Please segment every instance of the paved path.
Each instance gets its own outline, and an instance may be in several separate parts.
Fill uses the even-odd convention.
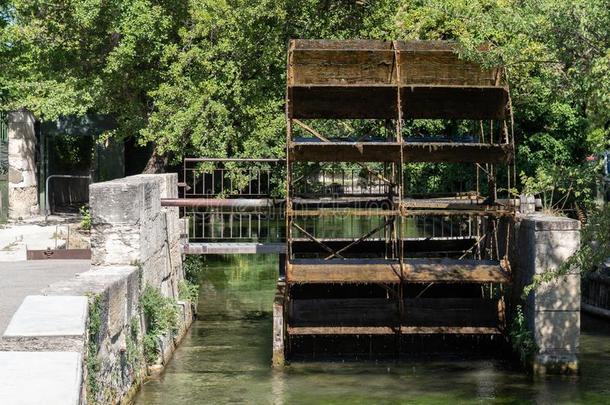
[[[90,260],[41,260],[35,261],[0,262],[0,337],[2,336],[12,316],[27,295],[32,295],[39,294],[42,289],[55,282],[71,278],[76,274],[89,270],[90,264]]]
[[[26,248],[33,249],[43,249],[61,247],[65,245],[65,237],[68,231],[67,224],[48,225],[42,224],[11,224],[0,227],[0,262],[11,262],[15,261],[26,260]]]

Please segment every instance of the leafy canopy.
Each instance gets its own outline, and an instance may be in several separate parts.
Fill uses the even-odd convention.
[[[610,10],[605,0],[268,0],[253,2],[240,0],[0,0],[0,96],[5,108],[27,107],[43,119],[88,112],[114,115],[119,126],[105,136],[121,138],[134,137],[142,144],[155,142],[158,153],[171,157],[175,162],[188,155],[211,156],[282,156],[284,152],[284,104],[286,44],[289,38],[449,39],[459,41],[463,57],[507,67],[515,112],[518,167],[526,184],[544,183],[545,177],[567,177],[551,169],[560,166],[577,177],[588,172],[585,157],[608,147],[610,115]],[[424,186],[444,187],[443,181],[455,181],[455,169],[422,165],[412,168],[413,172],[436,179]],[[591,193],[591,177],[567,180],[558,186],[587,203]],[[448,123],[435,123],[435,132],[449,130]],[[486,43],[491,51],[484,54],[477,50]]]

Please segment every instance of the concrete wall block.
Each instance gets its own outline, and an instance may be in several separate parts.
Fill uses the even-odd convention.
[[[565,217],[552,216],[547,214],[539,213],[533,213],[526,215],[521,215],[520,217],[524,226],[530,228],[532,228],[537,231],[561,231],[580,230],[581,226],[579,221]]]
[[[162,173],[160,174],[143,174],[136,176],[143,179],[151,179],[155,181],[159,184],[160,194],[161,198],[178,198],[178,177],[177,173]]]
[[[143,212],[142,219],[143,217],[143,222],[154,219],[158,216],[161,209],[160,201],[161,197],[159,186],[159,183],[150,178],[144,178],[144,180],[141,184],[143,185],[143,198],[142,202]],[[138,176],[134,176],[133,181],[139,180],[142,181],[142,178]]]
[[[170,244],[178,243],[181,237],[184,230],[184,224],[180,219],[178,209],[173,207],[166,207],[162,209],[162,215],[164,216],[167,226]]]
[[[139,225],[142,218],[144,191],[144,184],[128,182],[114,181],[95,183],[89,186],[92,223],[93,227],[96,225],[111,224],[122,224]]]
[[[12,318],[4,333],[4,337],[29,336],[71,336],[84,337],[86,329],[88,309],[87,298],[82,296],[27,296]]]
[[[528,297],[525,310],[529,328],[533,333],[540,350],[534,361],[534,371],[539,374],[552,373],[573,373],[577,368],[577,355],[579,346],[580,326],[580,275],[570,274],[539,286]],[[572,255],[577,251],[580,241],[580,223],[574,220],[537,213],[518,217],[520,221],[516,228],[515,248],[511,257],[515,273],[515,294],[512,298],[517,302],[524,286],[531,283],[534,276],[555,270]]]
[[[109,286],[108,291],[108,332],[112,340],[119,336],[125,325],[129,323],[127,309],[127,279],[121,279]]]
[[[179,295],[177,286],[183,275],[181,262],[180,237],[182,231],[178,217],[178,210],[161,208],[160,196],[177,197],[177,175],[137,175],[92,186],[92,263],[100,266],[81,277],[80,283],[98,286],[101,278],[110,284],[101,294],[103,314],[98,357],[101,361],[100,379],[107,389],[99,400],[100,404],[118,402],[126,394],[136,378],[134,365],[127,365],[125,355],[127,339],[131,339],[131,321],[140,315],[138,311],[141,288],[147,285],[160,289],[163,294],[175,298]],[[167,335],[167,341],[172,344],[162,346],[163,351],[169,353],[175,349],[174,336]],[[57,288],[62,291],[72,288],[69,284]],[[186,330],[192,318],[181,327],[181,331]],[[120,267],[132,269],[127,273],[120,271]],[[126,265],[138,263],[137,267]]]
[[[536,311],[534,317],[535,326],[534,331],[535,340],[540,350],[540,354],[544,354],[547,352],[577,353],[579,348],[580,326],[580,311]]]
[[[150,285],[156,288],[160,288],[162,293],[167,296],[173,296],[170,289],[164,288],[164,283],[165,283],[172,278],[172,272],[169,263],[169,258],[166,251],[161,251],[149,258],[149,259],[143,266],[143,285]]]
[[[76,352],[0,352],[0,404],[47,404],[54,405],[58,404],[73,405],[80,405],[85,400],[81,396],[81,388],[83,377],[82,371],[83,367],[81,354]]]
[[[140,253],[142,260],[155,255],[167,248],[166,247],[167,239],[168,237],[166,232],[165,221],[162,215],[158,215],[155,217],[150,219],[142,224],[140,234],[139,232],[140,244]]]
[[[535,263],[536,269],[536,275],[544,272],[558,268],[564,262],[577,251],[580,245],[580,232],[567,230],[565,231],[536,231],[535,236],[535,243],[536,259]]]
[[[536,289],[536,291],[531,293],[528,298],[528,306],[532,306],[535,311],[555,311],[559,310],[568,311],[580,311],[580,274],[568,274],[550,282],[544,283]]]
[[[142,239],[138,228],[134,229],[132,226],[123,224],[99,226],[99,224],[93,226],[91,234],[92,265],[128,265],[140,261],[141,257],[141,247]]]

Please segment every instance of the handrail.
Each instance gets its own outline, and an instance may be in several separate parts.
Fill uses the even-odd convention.
[[[184,162],[285,162],[285,159],[269,158],[184,158]]]

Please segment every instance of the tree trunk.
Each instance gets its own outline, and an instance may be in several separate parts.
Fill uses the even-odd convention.
[[[159,154],[156,146],[154,146],[153,150],[144,169],[142,173],[149,174],[161,173],[165,173],[167,167],[169,163],[169,159],[167,155],[163,154]]]

